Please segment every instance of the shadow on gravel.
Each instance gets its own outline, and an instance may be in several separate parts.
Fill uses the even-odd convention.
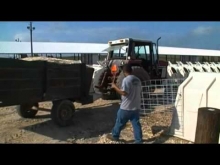
[[[51,109],[43,108],[41,107],[37,110],[47,112],[51,112]]]
[[[44,115],[40,115],[35,117],[35,119],[46,119],[51,118],[51,115],[50,114],[46,114]]]
[[[94,144],[100,138],[97,138],[97,137],[106,133],[110,133],[114,125],[116,117],[116,114],[119,107],[119,103],[113,103],[104,106],[100,106],[89,108],[82,109],[78,109],[75,113],[74,119],[71,126],[67,127],[60,127],[56,125],[50,120],[23,128],[24,129],[28,131],[31,131],[38,134],[49,137],[56,140],[62,141],[66,141],[71,138],[71,142],[74,143],[74,141],[81,139],[94,138]],[[48,115],[36,116],[36,118],[50,118],[50,114]],[[48,111],[46,110],[44,109],[44,111]]]
[[[154,138],[154,144],[164,144],[168,139],[169,141],[170,136],[168,136],[168,132],[170,127],[168,126],[152,126],[151,128],[153,136],[154,135],[160,132],[162,133],[158,136]]]
[[[50,112],[51,114],[51,109],[43,108],[42,109],[41,107],[37,110],[45,112],[49,112],[49,114],[40,115],[36,115],[35,118],[36,119],[46,119],[51,118]]]
[[[169,127],[167,126],[152,126],[151,128],[153,136],[154,135],[162,131],[162,132],[166,133],[167,132]]]

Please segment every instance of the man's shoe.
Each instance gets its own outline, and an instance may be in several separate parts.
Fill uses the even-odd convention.
[[[113,137],[112,134],[107,134],[106,138],[107,138],[112,141],[119,141],[119,139]]]

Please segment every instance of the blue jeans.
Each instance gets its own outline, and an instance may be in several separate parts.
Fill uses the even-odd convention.
[[[121,131],[129,120],[130,120],[132,124],[133,130],[135,141],[135,143],[141,143],[142,141],[142,130],[141,125],[139,119],[139,111],[137,110],[134,111],[128,110],[119,109],[117,113],[117,117],[115,125],[112,131],[112,135],[114,139],[118,140],[120,136]]]

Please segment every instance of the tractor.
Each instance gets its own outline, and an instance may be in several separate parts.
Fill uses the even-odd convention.
[[[146,81],[152,79],[156,79],[161,78],[161,64],[166,65],[168,63],[160,63],[158,55],[158,42],[160,38],[159,37],[156,44],[151,41],[135,39],[129,38],[121,39],[108,42],[109,47],[103,51],[108,51],[107,59],[100,64],[104,67],[97,71],[94,77],[93,83],[94,87],[95,93],[99,93],[102,94],[102,98],[106,100],[110,100],[119,99],[119,95],[115,91],[115,90],[111,88],[111,84],[110,83],[114,82],[120,89],[124,75],[122,71],[122,66],[127,63],[132,66],[133,74],[138,77],[142,81]]]

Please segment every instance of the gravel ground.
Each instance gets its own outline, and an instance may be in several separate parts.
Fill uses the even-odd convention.
[[[41,110],[37,114],[36,118],[32,119],[22,119],[16,112],[16,107],[8,107],[0,108],[0,143],[66,143],[71,144],[78,143],[76,144],[85,143],[97,143],[101,144],[106,143],[114,143],[105,138],[106,134],[110,133],[115,121],[117,111],[119,107],[119,101],[108,101],[100,99],[95,96],[97,99],[93,104],[85,105],[83,106],[77,103],[74,103],[77,110],[75,114],[73,122],[71,126],[63,128],[58,127],[51,121],[50,116],[51,102],[40,103]],[[166,132],[166,131],[171,120],[171,114],[167,113],[158,113],[147,116],[141,117],[141,122],[143,129],[144,143],[189,143],[189,142],[173,137],[167,136],[162,133]],[[122,139],[120,143],[133,143],[133,136],[132,127],[130,123],[128,123],[122,132],[121,137]]]

